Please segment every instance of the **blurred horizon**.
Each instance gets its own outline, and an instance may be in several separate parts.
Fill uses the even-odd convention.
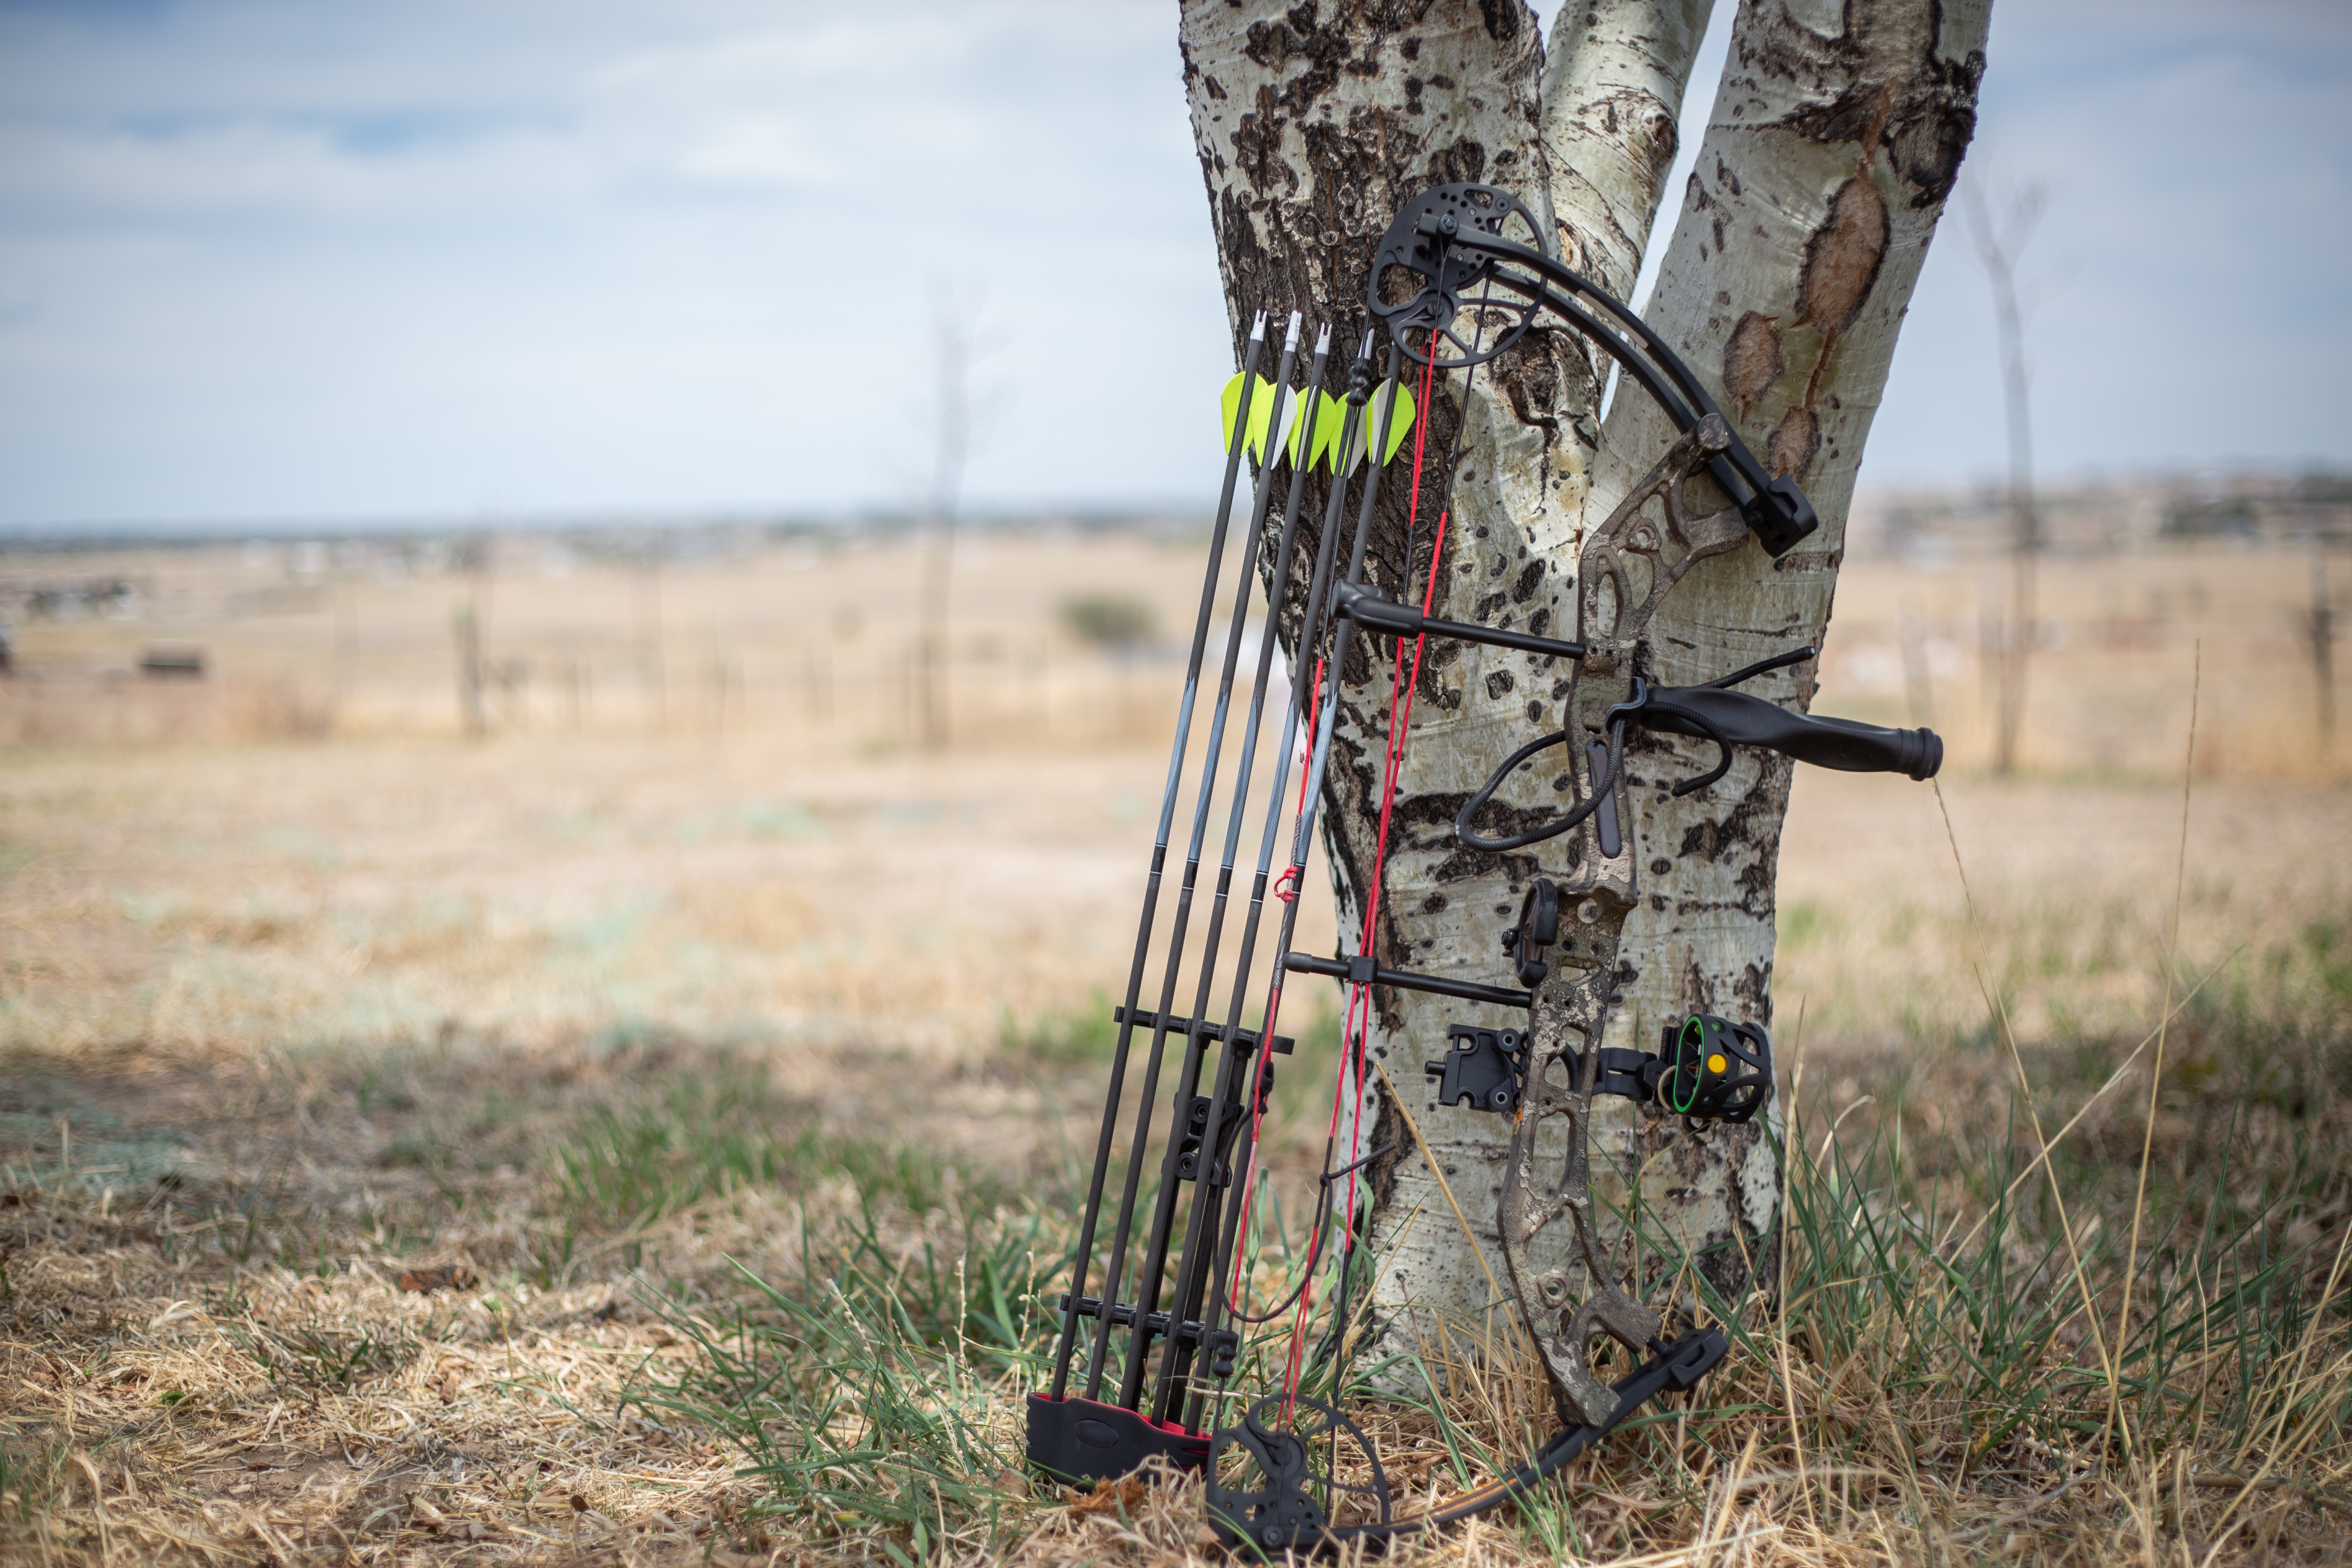
[[[298,551],[311,543],[372,542],[402,548],[457,547],[468,542],[535,540],[679,559],[771,543],[888,544],[927,537],[937,517],[920,505],[877,505],[819,512],[779,508],[631,510],[602,507],[539,513],[435,513],[157,520],[51,525],[0,523],[0,555],[19,557],[245,544]],[[2044,479],[2034,492],[2042,551],[2059,556],[2108,553],[2213,540],[2338,544],[2352,539],[2352,468],[2276,464],[2160,470],[2081,479]],[[1846,526],[1849,553],[1932,562],[1953,546],[2010,548],[2015,523],[2004,481],[1985,475],[1966,482],[1864,486],[1854,497]],[[959,511],[956,530],[972,546],[993,537],[1111,538],[1192,542],[1205,537],[1214,515],[1205,501],[1188,505],[975,507]]]
[[[930,487],[933,312],[946,298],[978,303],[977,443],[963,502],[974,518],[1184,516],[1205,511],[1215,485],[1214,391],[1230,371],[1224,312],[1181,85],[1171,6],[1045,0],[860,12],[719,0],[308,8],[276,0],[85,5],[5,0],[0,26],[0,535],[242,534],[868,519],[914,514]],[[2352,185],[2352,13],[2320,4],[2007,0],[1996,5],[1978,134],[1967,165],[1996,205],[2038,184],[2049,207],[2025,255],[2037,473],[2053,487],[2352,469],[2352,439],[2331,416],[2352,390],[2352,328],[2335,284]],[[1957,201],[1922,274],[1861,479],[1865,492],[1977,489],[2005,468],[1990,305]],[[1685,162],[1702,134],[1732,15],[1718,5],[1684,116]],[[876,244],[818,243],[833,225]]]

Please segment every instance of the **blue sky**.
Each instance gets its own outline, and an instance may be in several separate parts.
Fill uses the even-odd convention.
[[[942,289],[979,298],[991,349],[976,378],[986,417],[969,492],[980,507],[1202,505],[1215,487],[1214,388],[1230,368],[1202,187],[1186,125],[1168,0],[841,5],[727,0],[83,0],[0,4],[0,528],[134,521],[248,523],[894,507],[920,493],[928,468],[930,319]],[[2177,0],[1998,0],[1974,167],[1996,195],[2038,179],[2051,205],[2027,258],[2041,466],[2060,476],[2252,462],[2352,464],[2352,331],[2341,286],[2352,221],[2352,5]],[[1971,480],[2003,461],[1988,293],[1955,213],[1927,263],[1866,462],[1864,483]],[[1692,95],[1693,143],[1720,58],[1727,2]]]

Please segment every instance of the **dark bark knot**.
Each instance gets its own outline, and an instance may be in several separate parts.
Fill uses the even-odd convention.
[[[1703,820],[1687,827],[1676,850],[1677,858],[1712,862],[1740,855],[1769,867],[1774,863],[1780,812],[1785,808],[1785,769],[1792,765],[1773,758],[1761,768],[1755,784],[1740,795],[1720,821]],[[1673,743],[1655,740],[1643,750],[1672,752]],[[1697,752],[1703,743],[1682,742]]]
[[[1816,325],[1832,337],[1843,331],[1859,317],[1881,269],[1891,238],[1889,215],[1884,197],[1870,178],[1858,174],[1848,179],[1832,197],[1827,220],[1809,239],[1800,289],[1800,324]]]
[[[1768,443],[1766,460],[1769,469],[1775,476],[1790,476],[1803,479],[1822,444],[1819,420],[1811,409],[1801,405],[1790,408],[1775,428]]]
[[[1885,198],[1868,174],[1857,174],[1847,179],[1832,198],[1827,217],[1808,239],[1805,262],[1800,279],[1798,325],[1818,328],[1822,339],[1801,400],[1786,412],[1767,442],[1767,462],[1775,474],[1803,479],[1822,447],[1822,426],[1813,406],[1815,393],[1840,336],[1861,317],[1881,272],[1891,241],[1891,221]],[[1752,312],[1743,319],[1727,353],[1727,372],[1747,371],[1748,381],[1731,380],[1743,419],[1754,399],[1740,389],[1762,380],[1759,391],[1778,377],[1780,344],[1777,324]]]
[[[1937,5],[1848,5],[1842,26],[1826,37],[1785,19],[1780,26],[1761,29],[1755,67],[1761,74],[1794,80],[1843,79],[1832,100],[1807,106],[1785,122],[1799,133],[1822,143],[1860,143],[1865,161],[1883,151],[1910,208],[1926,212],[1947,197],[1974,130],[1976,101],[1985,63],[1980,49],[1955,61],[1938,53],[1941,16]]]
[[[1489,37],[1498,42],[1508,43],[1517,38],[1524,23],[1530,18],[1520,0],[1480,0],[1481,19]]]
[[[1724,384],[1736,405],[1738,419],[1744,424],[1752,409],[1786,369],[1778,317],[1767,316],[1752,310],[1743,314],[1729,338],[1725,349]]]

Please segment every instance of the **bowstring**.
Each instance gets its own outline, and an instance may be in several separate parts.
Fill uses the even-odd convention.
[[[1401,637],[1395,647],[1384,761],[1382,805],[1358,952],[1370,953],[1376,925],[1402,738],[1397,730],[1398,701],[1404,646]],[[1343,1022],[1341,1069],[1336,1074],[1327,1135],[1326,1170],[1330,1166],[1329,1150],[1336,1144],[1347,1082],[1360,1076],[1360,1066],[1350,1059],[1361,1054],[1362,1020],[1369,1017],[1370,985],[1351,986]],[[1328,1210],[1311,1232],[1304,1273],[1307,1283],[1296,1305],[1283,1384],[1286,1421],[1293,1408],[1301,1374],[1305,1342],[1315,1294],[1312,1285],[1328,1218]],[[1435,354],[1433,351],[1424,365],[1409,500],[1406,558],[1409,588],[1425,460],[1429,400],[1433,381]],[[1349,1172],[1342,1236],[1351,1236],[1359,1171]],[[1351,1125],[1351,1144],[1360,1144],[1360,1116]]]

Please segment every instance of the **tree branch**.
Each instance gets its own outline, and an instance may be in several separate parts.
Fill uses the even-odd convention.
[[[1678,149],[1678,122],[1689,75],[1712,8],[1712,0],[1597,0],[1565,5],[1554,26],[1541,83],[1538,139],[1546,162],[1547,192],[1564,260],[1621,299],[1627,298],[1636,279],[1667,176]]]
[[[1853,482],[1919,267],[1972,133],[1990,0],[1896,0],[1874,5],[1744,5],[1736,23],[1725,75],[1647,319],[1717,392],[1728,415],[1774,473],[1796,476],[1816,503],[1824,529],[1801,559],[1822,564],[1839,552]],[[1672,433],[1643,399],[1623,399],[1607,419],[1598,503],[1612,504]],[[1817,631],[1828,609],[1825,582],[1804,624]],[[1725,572],[1752,577],[1752,561]]]

